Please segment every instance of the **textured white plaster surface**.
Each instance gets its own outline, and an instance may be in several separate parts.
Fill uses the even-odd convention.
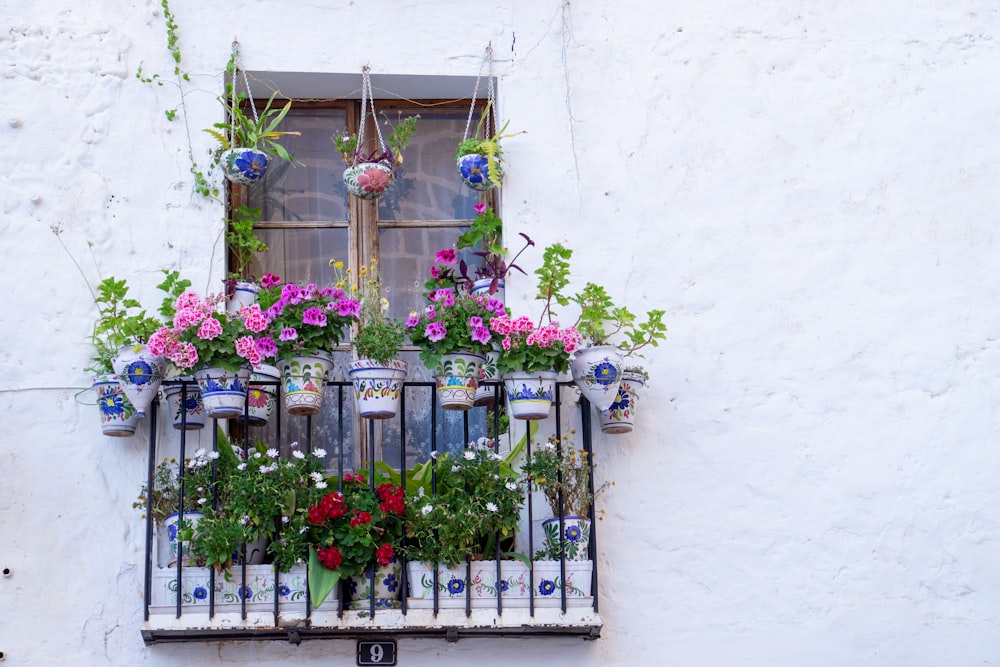
[[[645,357],[652,376],[636,433],[597,439],[599,476],[618,483],[605,498],[600,551],[603,637],[598,640],[401,640],[400,665],[980,665],[1000,662],[1000,448],[998,181],[1000,7],[985,0],[855,2],[589,0],[294,2],[173,0],[186,68],[193,76],[185,97],[194,153],[201,160],[212,141],[199,130],[216,121],[222,69],[235,34],[251,71],[357,72],[367,62],[377,74],[474,75],[487,41],[497,52],[501,114],[528,133],[510,141],[503,216],[511,230],[573,246],[576,286],[595,276],[633,309],[666,308],[670,338]],[[166,121],[162,110],[176,106],[159,3],[148,0],[24,3],[0,0],[0,259],[0,416],[0,564],[14,574],[0,581],[0,648],[10,665],[353,664],[354,642],[192,644],[146,648],[140,639],[143,524],[130,505],[144,472],[147,438],[102,438],[88,391],[86,339],[96,312],[84,279],[50,229],[54,227],[92,285],[100,274],[124,277],[152,304],[160,268],[181,268],[202,290],[222,276],[221,207],[192,193],[184,123]],[[134,76],[139,66],[168,80],[163,87],[141,84]],[[532,296],[514,280],[507,293],[515,304]]]

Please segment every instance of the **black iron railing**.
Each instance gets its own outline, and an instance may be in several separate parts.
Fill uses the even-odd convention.
[[[176,564],[169,573],[176,583],[176,603],[168,622],[156,623],[165,617],[160,604],[157,614],[151,613],[154,565],[154,513],[146,512],[146,538],[144,636],[147,643],[245,638],[298,640],[308,638],[390,634],[394,636],[443,636],[452,641],[460,635],[580,635],[591,638],[599,636],[598,603],[597,533],[593,502],[588,512],[591,526],[587,558],[592,562],[590,595],[582,601],[593,615],[589,621],[560,624],[549,616],[534,626],[537,610],[535,591],[539,584],[534,556],[538,545],[531,485],[528,481],[525,503],[527,546],[528,570],[527,620],[522,619],[524,605],[513,605],[501,592],[502,566],[500,540],[496,539],[496,614],[499,618],[516,606],[519,620],[515,628],[500,625],[456,627],[453,608],[443,609],[440,598],[437,563],[433,565],[432,619],[428,622],[425,611],[416,625],[400,624],[397,616],[412,617],[414,608],[408,596],[408,567],[402,562],[400,587],[402,591],[399,608],[376,609],[375,563],[369,569],[369,608],[361,615],[367,624],[359,630],[357,610],[344,608],[348,597],[345,581],[336,600],[336,624],[325,613],[323,624],[314,622],[313,608],[307,592],[302,601],[301,618],[291,624],[280,619],[279,593],[284,573],[273,571],[274,602],[267,616],[273,615],[273,625],[261,625],[259,620],[252,626],[228,623],[224,629],[211,627],[217,612],[216,579],[219,575],[211,568],[207,590],[207,622],[203,609],[186,611],[183,594],[185,543],[178,538]],[[317,446],[336,453],[327,469],[342,485],[345,473],[355,469],[357,455],[349,438],[348,422],[354,419],[352,385],[348,382],[328,382],[325,401],[333,401],[335,428],[324,442],[315,441],[312,417],[290,417],[281,410],[281,388],[278,382],[254,379],[254,385],[275,387],[277,405],[272,416],[277,443],[284,444],[282,428],[285,419],[306,420],[304,451],[311,453]],[[441,441],[439,423],[444,417],[438,406],[433,382],[406,382],[397,419],[398,461],[385,461],[401,472],[402,486],[406,487],[408,455],[421,448],[408,442],[409,407],[430,408],[420,420],[420,432],[429,439],[430,452],[448,451],[448,443]],[[590,404],[574,390],[572,383],[557,384],[553,410],[555,438],[561,439],[565,417],[579,425],[579,447],[590,457],[592,448]],[[479,407],[461,414],[462,447],[491,420],[493,433],[500,431],[500,411]],[[153,506],[158,439],[159,402],[151,408],[149,423],[149,457],[147,473],[147,509]],[[184,517],[186,460],[188,446],[187,413],[181,408],[178,461],[179,479],[178,517]],[[246,545],[242,545],[240,563],[230,575],[239,580],[240,620],[248,621]],[[376,426],[374,420],[359,420],[367,431],[365,465],[372,485],[376,475]],[[559,574],[562,583],[558,608],[544,611],[565,614],[570,606],[580,606],[567,595],[567,557],[560,549]],[[466,558],[465,618],[473,617],[472,561]],[[233,420],[238,434],[231,440],[247,449],[250,441],[246,405],[243,419]],[[165,385],[181,386],[181,407],[187,404],[188,393],[197,387],[192,381],[170,380]],[[526,455],[540,445],[529,427],[526,432]],[[490,383],[496,406],[504,400],[502,385]],[[212,427],[212,449],[218,451],[218,431],[210,418],[205,427]],[[379,629],[376,620],[393,617],[392,629]],[[559,536],[564,535],[563,517],[559,517]],[[591,474],[589,491],[594,492],[594,480]],[[432,494],[435,477],[432,472]]]

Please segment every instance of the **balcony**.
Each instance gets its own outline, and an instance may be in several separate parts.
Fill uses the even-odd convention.
[[[249,565],[244,558],[224,576],[215,570],[186,563],[184,542],[176,543],[176,561],[173,567],[158,567],[157,538],[152,512],[147,512],[146,525],[144,621],[141,632],[145,643],[239,640],[285,640],[296,644],[306,639],[437,637],[452,642],[464,637],[505,636],[576,636],[592,640],[600,635],[602,624],[598,611],[597,531],[591,506],[590,518],[593,528],[586,554],[570,561],[564,551],[558,560],[501,560],[499,542],[492,560],[468,560],[451,569],[402,562],[398,586],[403,593],[392,608],[380,608],[374,595],[352,604],[347,580],[316,609],[309,601],[307,564],[279,573],[269,565]],[[373,481],[378,460],[401,472],[404,487],[407,472],[417,462],[503,428],[498,411],[485,407],[447,413],[438,407],[433,382],[406,382],[399,415],[389,420],[361,420],[354,415],[352,385],[346,381],[327,384],[322,416],[296,418],[276,409],[265,436],[288,454],[289,431],[303,436],[299,446],[309,453],[320,447],[328,452],[327,473],[342,484],[346,473],[367,469]],[[559,384],[551,417],[543,423],[559,437],[568,427],[577,432],[581,450],[592,452],[590,404],[569,383]],[[180,461],[191,455],[186,414],[179,415],[181,428],[165,438],[159,426],[167,411],[156,403],[149,418],[148,503],[152,503],[157,455],[175,456]],[[546,504],[528,487],[516,549],[530,558],[544,542],[535,521],[550,514]],[[229,424],[232,441],[246,447],[261,429],[245,427],[246,420],[235,419]],[[536,430],[521,422],[512,425],[513,438],[524,438],[526,453],[539,446]],[[195,384],[171,381],[185,399]],[[504,400],[502,386],[489,385],[495,402]],[[219,447],[218,431],[210,418],[212,450]],[[274,390],[281,405],[279,383],[260,382]],[[182,474],[178,510],[183,507],[185,491]],[[374,588],[374,573],[368,572],[368,585]]]

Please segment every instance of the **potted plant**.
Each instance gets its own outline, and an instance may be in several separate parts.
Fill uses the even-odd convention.
[[[656,309],[648,310],[645,321],[641,321],[626,307],[616,306],[604,287],[589,281],[580,292],[569,298],[580,306],[580,314],[575,326],[588,345],[575,353],[571,366],[574,379],[586,397],[601,411],[608,410],[618,396],[618,390],[621,382],[623,358],[629,357],[647,345],[655,346],[665,338],[666,327],[662,321],[665,311]],[[617,345],[612,341],[616,336],[622,339]]]
[[[143,511],[142,518],[151,520],[155,529],[157,549],[157,565],[162,568],[175,566],[177,560],[179,543],[189,544],[192,530],[201,518],[201,508],[203,504],[198,502],[209,489],[211,475],[207,463],[215,456],[199,448],[192,458],[186,459],[183,490],[177,459],[165,457],[154,469],[152,489],[144,482],[136,499],[133,503],[133,508]],[[186,554],[185,563],[190,559],[190,554]]]
[[[333,286],[320,287],[313,283],[302,286],[295,283],[283,283],[280,277],[274,274],[266,274],[262,279],[258,305],[266,317],[266,333],[257,341],[263,357],[276,357],[284,386],[285,406],[292,415],[314,415],[320,411],[326,379],[333,366],[332,347],[339,344],[345,332],[361,312],[361,303],[341,289]]]
[[[566,435],[561,439],[551,435],[546,442],[528,456],[522,470],[534,488],[542,491],[552,512],[552,518],[543,521],[544,545],[542,550],[536,554],[536,558],[576,560],[588,560],[591,523],[589,518],[591,506],[596,496],[611,486],[614,482],[606,482],[591,492],[592,464],[588,452],[575,448],[571,442],[571,435]]]
[[[278,131],[278,127],[291,107],[291,99],[282,107],[273,107],[277,92],[271,95],[262,111],[258,114],[251,100],[251,112],[248,116],[240,104],[247,98],[245,94],[236,94],[229,83],[230,94],[218,98],[227,114],[227,121],[216,123],[205,131],[216,139],[219,144],[217,159],[227,179],[241,185],[251,185],[263,179],[269,165],[269,159],[275,157],[290,162],[292,157],[278,141],[280,137],[288,135],[299,136],[300,132]],[[231,59],[229,72],[233,72]]]
[[[256,336],[267,328],[266,318],[257,305],[246,307],[239,313],[229,313],[224,308],[225,297],[221,294],[210,294],[204,299],[194,292],[184,292],[166,310],[172,313],[171,326],[162,326],[150,338],[148,346],[151,351],[169,359],[176,368],[181,370],[193,368],[207,415],[214,418],[230,418],[242,415],[245,407],[250,370],[247,365],[256,367],[262,363],[263,356],[258,348]]]
[[[405,341],[405,330],[402,323],[388,315],[389,303],[383,293],[377,259],[372,258],[369,266],[360,268],[357,282],[351,283],[350,268],[344,270],[343,262],[338,261],[332,262],[338,277],[337,288],[349,289],[351,294],[360,301],[360,308],[352,342],[356,357],[348,367],[348,376],[353,382],[357,408],[361,417],[376,419],[390,418],[396,415],[408,364],[398,358],[398,353]]]
[[[408,490],[406,517],[407,542],[403,549],[408,561],[408,575],[411,597],[429,598],[434,592],[434,569],[438,571],[438,589],[446,597],[465,597],[471,581],[466,575],[468,567],[477,571],[496,572],[495,559],[514,556],[514,539],[524,498],[523,488],[518,482],[519,474],[510,466],[510,458],[496,454],[494,441],[483,438],[456,454],[445,453],[433,455],[433,461],[422,466],[424,474],[414,472],[415,489]],[[484,560],[493,563],[480,566],[477,562]]]
[[[348,166],[343,173],[343,180],[349,192],[359,198],[368,200],[381,198],[397,175],[397,168],[403,161],[402,152],[409,144],[416,129],[416,121],[419,116],[411,116],[400,121],[384,139],[377,125],[378,135],[378,145],[373,149],[366,148],[364,137],[364,119],[362,119],[361,133],[352,136],[348,131],[335,135],[332,140]]]
[[[93,348],[90,366],[85,369],[95,374],[92,386],[96,392],[102,423],[102,431],[105,435],[122,437],[133,435],[136,427],[136,420],[142,416],[155,394],[163,375],[163,363],[151,355],[131,357],[133,347],[138,346],[140,353],[144,352],[143,345],[160,323],[144,311],[139,301],[128,296],[129,288],[125,279],[118,280],[112,276],[101,281],[94,299],[99,313],[90,337]],[[128,365],[118,361],[124,354],[133,359]],[[125,376],[116,375],[116,370],[125,370]]]
[[[490,135],[488,130],[492,116],[492,100],[484,108],[473,136],[462,140],[457,147],[456,156],[457,169],[464,184],[478,192],[501,187],[503,175],[503,155],[500,144],[501,140],[521,133],[506,133],[509,121],[495,134]]]
[[[233,445],[219,428],[215,481],[202,507],[203,515],[192,543],[192,553],[220,571],[224,571],[235,563],[259,564],[265,561],[265,553],[282,553],[278,569],[287,572],[291,566],[306,559],[307,553],[304,543],[297,554],[286,552],[287,544],[280,544],[271,550],[270,544],[288,535],[283,528],[297,512],[302,515],[306,503],[322,489],[326,487],[321,458],[299,451],[297,442],[291,445],[292,457],[282,458],[277,449],[259,440],[245,448]]]
[[[427,296],[429,303],[421,313],[411,312],[405,324],[412,342],[421,348],[420,357],[426,366],[434,370],[437,393],[442,409],[467,410],[472,407],[485,354],[491,350],[495,341],[488,325],[491,317],[507,314],[503,303],[486,295],[474,296],[447,288],[432,290]]]
[[[309,560],[309,589],[312,602],[316,607],[323,602],[339,581],[347,577],[359,577],[374,563],[387,570],[371,575],[383,581],[391,576],[398,582],[398,569],[394,575],[392,569],[397,562],[396,552],[402,540],[405,506],[404,489],[378,476],[370,482],[363,473],[345,473],[341,491],[330,491],[308,510]],[[392,595],[383,590],[381,606],[391,605]]]
[[[251,262],[258,253],[266,252],[269,248],[255,233],[254,227],[261,214],[261,209],[244,206],[235,206],[232,211],[225,236],[232,263],[230,273],[224,281],[227,300],[227,309],[233,312],[239,311],[243,306],[255,304],[259,288],[250,272]]]

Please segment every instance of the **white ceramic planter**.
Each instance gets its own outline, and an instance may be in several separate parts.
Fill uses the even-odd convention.
[[[97,404],[101,421],[102,433],[107,436],[126,437],[134,435],[138,419],[135,410],[125,394],[117,376],[113,374],[102,374],[94,377],[92,386],[97,396]]]
[[[187,384],[185,393],[183,385],[172,385],[162,387],[162,392],[166,401],[174,429],[198,430],[203,428],[205,424],[205,412],[199,388],[193,384]]]
[[[272,414],[277,401],[278,383],[281,379],[281,373],[276,366],[264,364],[252,372],[247,400],[248,408],[248,421],[251,426],[266,426]],[[255,384],[255,382],[266,382],[269,384]]]
[[[408,365],[401,360],[392,360],[386,365],[379,364],[375,359],[359,359],[349,364],[348,375],[353,383],[357,408],[361,417],[372,419],[384,419],[396,416]]]
[[[394,178],[393,171],[390,167],[382,163],[364,163],[345,169],[343,176],[344,182],[349,192],[358,197],[366,200],[377,199],[384,195]]]
[[[207,416],[213,418],[236,418],[244,414],[251,371],[244,367],[235,372],[217,368],[204,368],[196,370],[194,374],[199,386],[203,403]]]
[[[485,360],[485,355],[467,353],[443,355],[441,362],[435,370],[435,382],[439,404],[443,409],[454,410],[470,410],[473,406],[478,384],[481,367]]]
[[[120,349],[118,355],[113,361],[113,366],[123,391],[134,408],[136,417],[143,418],[156,395],[164,377],[165,367],[165,358],[150,354],[144,345],[139,346],[127,346]]]
[[[621,434],[631,432],[634,426],[637,404],[645,384],[646,377],[644,373],[626,370],[622,374],[622,380],[615,400],[608,409],[600,413],[601,428],[603,432],[611,434]]]
[[[326,380],[334,365],[332,356],[328,353],[320,351],[314,355],[295,357],[288,361],[283,361],[279,363],[284,390],[285,407],[291,415],[306,416],[318,414],[322,407]]]
[[[608,409],[616,397],[621,379],[622,359],[620,350],[613,346],[594,346],[579,349],[575,352],[571,361],[571,372],[574,380],[584,396],[600,411]]]
[[[519,372],[506,373],[503,378],[505,389],[509,403],[510,415],[515,418],[525,420],[535,420],[544,419],[549,416],[555,395],[555,387],[558,374],[554,371],[539,371],[531,373]]]

